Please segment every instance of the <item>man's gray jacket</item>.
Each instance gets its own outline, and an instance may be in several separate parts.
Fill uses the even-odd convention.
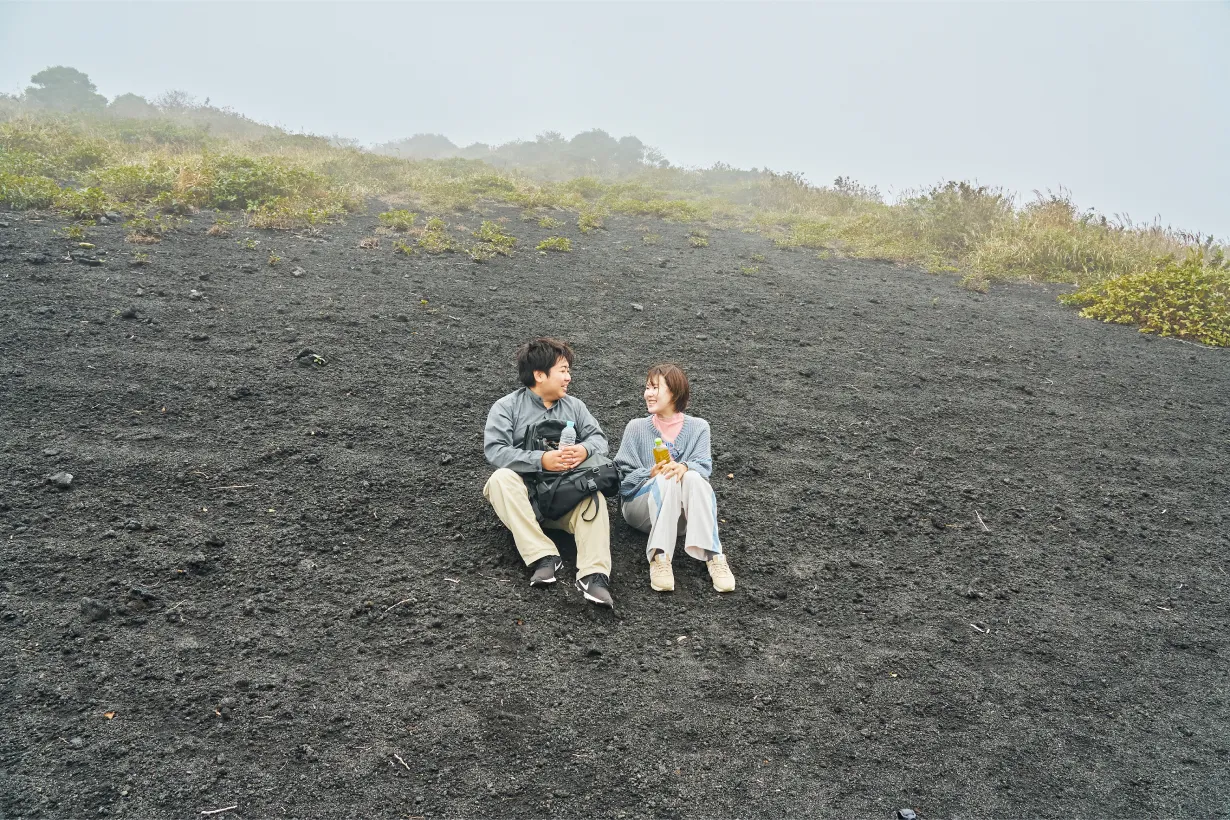
[[[584,446],[589,455],[607,455],[609,444],[597,421],[581,400],[568,395],[563,396],[548,409],[541,398],[529,388],[522,387],[498,400],[489,411],[484,433],[484,453],[488,462],[495,468],[508,468],[519,473],[533,473],[541,470],[544,450],[528,451],[519,448],[528,429],[544,419],[573,420],[577,430],[577,443]]]

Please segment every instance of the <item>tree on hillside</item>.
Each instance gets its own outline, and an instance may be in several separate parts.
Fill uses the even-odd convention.
[[[602,129],[594,129],[576,134],[569,142],[567,152],[580,174],[594,174],[609,170],[615,165],[615,159],[620,144],[609,134]]]
[[[459,156],[466,159],[476,159],[480,160],[488,158],[492,151],[491,146],[485,143],[476,142],[464,148],[459,152]]]
[[[154,99],[153,104],[164,111],[182,111],[200,107],[195,97],[183,90],[173,89],[165,92]]]
[[[405,159],[439,159],[457,156],[458,152],[457,146],[446,137],[440,134],[420,133],[406,139],[386,143],[376,147],[374,152],[392,156],[398,156]]]
[[[670,162],[659,149],[650,146],[646,146],[643,160],[648,166],[660,168],[670,168]]]
[[[105,109],[107,102],[106,98],[97,92],[95,86],[84,72],[65,66],[55,66],[44,69],[31,77],[32,85],[25,90],[25,98],[33,104],[58,111],[76,111],[99,112]]]
[[[113,116],[130,119],[134,119],[151,117],[157,114],[157,109],[143,97],[132,93],[126,93],[115,98],[107,107],[107,112]]]
[[[626,136],[619,139],[615,152],[614,159],[617,170],[624,174],[633,173],[642,168],[645,162],[646,152],[646,147],[639,138],[632,136]]]

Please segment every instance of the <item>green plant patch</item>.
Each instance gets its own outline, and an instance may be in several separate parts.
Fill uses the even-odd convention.
[[[13,211],[50,208],[60,194],[61,190],[54,180],[38,176],[23,176],[0,172],[0,204]]]
[[[470,259],[476,262],[483,262],[494,258],[497,254],[497,249],[492,244],[484,242],[480,242],[469,248],[466,252]]]
[[[346,213],[345,204],[335,201],[286,197],[275,197],[268,201],[250,206],[246,215],[247,226],[260,229],[287,230],[305,229],[309,232],[318,232],[324,224],[334,221]]]
[[[498,223],[488,220],[481,222],[480,228],[472,235],[482,243],[489,245],[494,252],[503,255],[510,255],[517,242],[516,238],[506,233]]]
[[[436,217],[432,217],[427,222],[421,233],[416,246],[429,253],[436,254],[453,252],[457,249],[454,241],[448,233],[447,226],[443,219]]]
[[[1171,261],[1156,270],[1123,276],[1091,285],[1059,298],[1065,304],[1081,307],[1080,316],[1110,323],[1138,325],[1141,332],[1175,337],[1213,346],[1230,347],[1230,266],[1220,252],[1191,251],[1182,262]]]
[[[165,192],[174,191],[177,174],[174,170],[160,161],[149,165],[128,164],[103,168],[95,171],[90,175],[95,186],[119,202],[146,202]]]
[[[415,221],[417,220],[418,214],[404,209],[394,210],[381,213],[378,217],[381,225],[395,231],[402,232],[409,232],[414,226]]]
[[[542,240],[536,247],[536,250],[544,252],[550,251],[553,252],[569,252],[572,250],[570,238],[562,237],[552,237]]]
[[[143,211],[137,213],[125,224],[127,241],[140,243],[159,241],[162,237],[180,227],[183,218],[174,215],[166,214],[153,214]]]
[[[587,207],[582,210],[578,219],[578,228],[583,234],[587,234],[594,230],[605,228],[605,213],[601,208],[593,207]]]

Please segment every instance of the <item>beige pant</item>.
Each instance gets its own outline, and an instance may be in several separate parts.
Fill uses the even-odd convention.
[[[530,505],[527,487],[519,474],[507,468],[501,468],[494,472],[483,488],[484,497],[489,501],[500,519],[511,532],[518,550],[524,562],[529,565],[545,556],[559,554],[555,544],[543,533],[543,526],[563,530],[574,535],[577,546],[577,560],[576,577],[583,578],[595,572],[609,576],[611,571],[610,538],[610,526],[605,498],[601,494],[597,494],[597,515],[590,501],[584,501],[561,519],[543,521],[541,527]],[[589,522],[584,517],[593,517]]]
[[[650,561],[658,550],[665,553],[668,560],[673,558],[680,520],[686,520],[685,551],[691,557],[704,561],[713,553],[722,554],[723,550],[719,537],[715,494],[709,482],[695,472],[690,470],[683,475],[682,481],[658,476],[647,481],[633,498],[624,500],[621,507],[624,518],[633,528],[649,533],[646,554]]]

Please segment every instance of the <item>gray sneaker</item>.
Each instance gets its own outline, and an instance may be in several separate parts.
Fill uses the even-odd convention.
[[[563,565],[562,559],[557,555],[547,555],[532,564],[533,572],[529,584],[534,587],[548,586],[557,582],[556,573]]]
[[[576,579],[576,588],[581,591],[586,599],[596,604],[613,608],[613,600],[609,588],[609,579],[603,573],[594,573],[585,577]]]

